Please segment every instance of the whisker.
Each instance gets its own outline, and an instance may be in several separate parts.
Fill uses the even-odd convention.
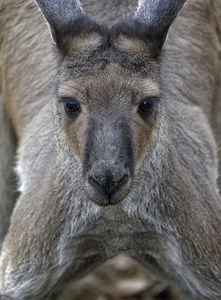
[[[53,121],[53,120],[49,118],[45,123],[32,134],[24,143],[19,146],[17,150],[21,150],[24,146],[25,145],[38,133],[48,124]]]

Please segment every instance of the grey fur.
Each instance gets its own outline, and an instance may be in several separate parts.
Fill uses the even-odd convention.
[[[110,32],[111,25],[116,24],[120,14],[123,20],[128,20],[136,11],[136,1],[81,1],[86,13],[90,11],[90,17],[100,23],[107,24],[107,28],[96,27],[68,37],[68,48],[66,53],[54,53],[45,20],[32,0],[5,0],[0,2],[0,80],[1,94],[18,140],[17,155],[17,171],[20,182],[19,188],[21,192],[11,218],[11,223],[0,255],[0,293],[20,299],[55,299],[70,280],[75,279],[107,259],[123,253],[136,259],[162,279],[179,286],[188,300],[219,300],[221,293],[221,202],[217,181],[219,160],[218,149],[220,133],[220,101],[221,5],[219,0],[189,0],[171,27],[162,55],[155,55],[151,40],[130,33],[130,25],[121,31],[121,27]],[[91,201],[92,193],[86,186],[86,176],[83,171],[83,160],[85,152],[87,125],[91,119],[97,118],[98,134],[105,132],[104,152],[113,154],[121,136],[121,122],[110,122],[116,117],[123,119],[131,130],[134,160],[133,186],[128,188],[128,195],[116,205],[103,207]],[[58,101],[61,97],[69,96],[72,92],[80,100],[82,112],[71,123],[65,114],[63,104]],[[156,96],[160,98],[148,120],[144,121],[137,112],[140,101],[148,96]],[[113,144],[113,128],[116,128],[116,144]],[[97,138],[91,130],[90,141]],[[111,36],[109,50],[106,36]],[[139,69],[136,62],[143,63]],[[64,38],[59,34],[59,41]],[[108,148],[108,138],[111,143]]]
[[[1,296],[0,294],[0,300],[13,300],[13,299],[6,296]]]
[[[49,0],[36,0],[37,3],[41,9],[47,20],[51,29],[52,35],[53,36],[55,41],[57,41],[59,32],[62,32],[63,35],[65,35],[68,28],[72,27],[73,29],[75,21],[75,20],[79,18],[82,18],[83,14],[83,12],[78,1],[73,0],[69,1],[67,1],[64,6],[64,1],[56,1],[56,2]]]
[[[11,123],[7,114],[5,111],[4,105],[1,96],[0,99],[0,154],[1,152],[0,161],[0,170],[1,174],[0,179],[1,177],[0,184],[0,200],[1,198],[0,205],[1,216],[0,237],[0,250],[2,245],[2,242],[6,234],[8,229],[10,216],[12,212],[15,202],[16,194],[15,189],[16,191],[15,183],[16,185],[15,179],[13,175],[13,169],[15,165],[15,160],[14,156],[15,148],[15,139],[12,128]]]
[[[148,29],[149,34],[156,38],[162,37],[161,38],[165,39],[168,30],[178,13],[186,1],[187,0],[170,0],[163,2],[160,0],[139,0],[139,7],[135,19],[144,24]]]

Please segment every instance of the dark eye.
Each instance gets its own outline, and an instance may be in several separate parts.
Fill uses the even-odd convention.
[[[139,107],[140,110],[145,113],[151,113],[153,110],[154,102],[159,102],[159,99],[155,97],[150,97],[152,98],[148,98],[141,101]]]
[[[65,107],[67,111],[72,113],[78,111],[80,107],[78,103],[77,104],[74,100],[70,100],[65,103]]]
[[[80,107],[79,103],[74,99],[70,98],[63,97],[60,101],[64,103],[64,106],[67,113],[71,113],[71,114],[76,112],[79,111]]]

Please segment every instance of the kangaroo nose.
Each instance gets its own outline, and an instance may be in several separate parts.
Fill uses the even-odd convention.
[[[107,195],[110,197],[123,187],[128,182],[128,178],[129,178],[127,170],[122,171],[124,172],[117,172],[110,174],[110,172],[106,172],[106,175],[91,174],[88,179],[89,184],[95,188],[99,193],[103,195]]]

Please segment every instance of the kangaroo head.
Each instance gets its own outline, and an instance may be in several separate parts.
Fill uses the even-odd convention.
[[[144,158],[150,154],[157,143],[159,123],[161,119],[161,104],[160,55],[169,28],[185,1],[171,0],[164,1],[158,0],[141,0],[135,17],[127,23],[120,24],[108,29],[97,24],[85,16],[78,2],[73,0],[66,1],[60,0],[36,0],[49,24],[53,39],[57,47],[58,67],[56,97],[53,101],[61,145],[81,164],[85,189],[90,199],[99,205],[117,204],[125,198],[131,189],[135,170],[141,166]]]

